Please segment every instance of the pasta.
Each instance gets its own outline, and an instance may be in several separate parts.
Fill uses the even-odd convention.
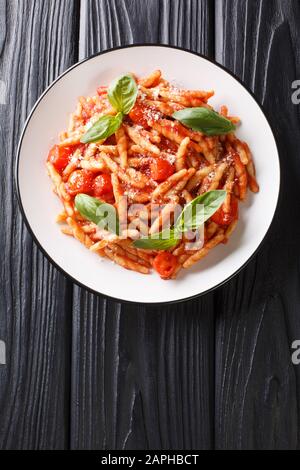
[[[62,211],[57,217],[62,233],[75,238],[95,254],[113,261],[121,267],[143,274],[149,274],[153,267],[163,279],[174,279],[182,269],[188,269],[203,258],[216,246],[228,241],[238,222],[238,204],[246,199],[248,187],[254,193],[259,191],[252,155],[248,145],[237,138],[230,125],[234,128],[239,122],[239,118],[229,116],[227,107],[223,105],[215,115],[229,125],[228,132],[211,133],[203,129],[199,130],[176,117],[182,112],[190,109],[214,112],[208,101],[214,93],[210,91],[179,89],[163,78],[160,70],[155,70],[146,77],[138,78],[132,75],[134,104],[121,112],[110,98],[107,86],[100,86],[93,97],[80,97],[75,112],[71,114],[66,131],[60,134],[59,142],[51,149],[47,159],[47,168],[54,185],[54,191],[62,203]],[[156,244],[145,248],[134,242],[142,237],[151,237],[170,227],[172,232],[181,209],[209,191],[223,192],[225,200],[204,223],[204,240],[195,249],[191,248],[190,238],[196,237],[196,232],[191,235],[191,229],[184,228],[181,238],[162,248]],[[119,227],[114,233],[84,215],[77,206],[76,198],[79,194],[88,195],[116,211]],[[112,130],[109,134],[87,141],[87,136],[102,119],[107,119]],[[117,126],[117,119],[122,119]]]

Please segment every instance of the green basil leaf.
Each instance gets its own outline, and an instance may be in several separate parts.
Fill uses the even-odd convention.
[[[219,135],[226,134],[235,130],[236,128],[232,122],[228,119],[222,116],[216,112],[207,108],[203,107],[196,107],[192,108],[186,108],[176,112],[171,116],[186,126],[194,130],[199,131],[209,136]]]
[[[86,194],[81,193],[76,195],[75,200],[75,206],[82,216],[88,220],[89,220],[97,225],[101,228],[108,230],[119,235],[119,221],[117,212],[114,206],[110,204],[103,202],[96,198],[90,196]]]
[[[154,234],[148,238],[141,238],[133,242],[133,245],[137,248],[155,250],[167,250],[173,247],[178,243],[179,239],[175,236],[174,229],[165,229],[158,233]]]
[[[103,204],[99,205],[96,211],[96,216],[98,219],[98,224],[97,222],[98,227],[107,230],[116,234],[119,235],[120,233],[119,221],[116,209],[113,205],[106,203],[101,203]]]
[[[158,250],[167,250],[175,246],[181,238],[183,233],[192,230],[196,230],[208,220],[219,208],[223,203],[227,194],[225,190],[213,190],[198,196],[185,206],[183,210],[177,219],[173,228],[169,229],[168,228],[147,238],[141,238],[133,242],[133,244],[136,248]]]
[[[184,232],[191,230],[196,230],[218,210],[223,203],[225,199],[227,194],[225,190],[213,190],[198,196],[185,206],[183,210],[177,219],[174,227],[175,233]]]
[[[83,143],[99,142],[97,141],[103,140],[107,138],[113,134],[118,130],[122,123],[123,115],[120,111],[116,116],[109,115],[105,115],[99,118],[87,132],[83,136],[80,141]]]
[[[131,75],[123,75],[114,80],[109,87],[108,92],[108,98],[112,106],[118,111],[124,114],[128,114],[134,105],[137,97],[138,89],[137,85],[134,79]]]

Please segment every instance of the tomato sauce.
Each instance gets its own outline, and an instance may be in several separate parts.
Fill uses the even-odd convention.
[[[159,146],[161,150],[161,151],[170,152],[175,154],[176,153],[178,149],[178,145],[174,142],[162,136],[161,139]]]

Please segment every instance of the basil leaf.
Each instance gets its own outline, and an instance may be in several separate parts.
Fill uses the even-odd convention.
[[[81,139],[81,143],[86,143],[97,142],[101,140],[104,140],[116,132],[119,128],[123,120],[123,115],[129,113],[135,103],[138,91],[136,83],[131,75],[123,75],[112,82],[108,90],[108,98],[111,104],[118,112],[118,114],[114,116],[109,115],[105,115],[99,118],[89,130],[85,133]]]
[[[106,139],[113,134],[118,130],[122,123],[123,115],[120,111],[116,116],[109,115],[105,115],[99,118],[87,132],[83,136],[81,139],[81,143],[88,143],[95,142]]]
[[[133,242],[133,245],[137,248],[159,250],[167,250],[170,248],[175,246],[181,238],[183,233],[192,230],[196,230],[208,220],[219,208],[223,203],[227,194],[225,190],[213,190],[198,196],[185,206],[175,223],[174,228],[169,229],[165,229],[158,233],[154,234],[148,238],[141,238]]]
[[[222,116],[216,112],[207,108],[203,107],[196,107],[192,108],[186,108],[176,112],[171,116],[176,119],[188,127],[196,131],[200,131],[209,136],[220,135],[228,133],[234,131],[236,128],[232,122],[228,119]]]
[[[106,203],[101,203],[103,204],[99,205],[96,211],[96,216],[98,219],[98,224],[97,222],[98,227],[107,230],[116,234],[119,235],[120,233],[119,221],[116,209],[113,205]]]
[[[138,89],[137,85],[135,81],[131,75],[123,75],[114,80],[109,87],[108,92],[108,98],[112,106],[118,111],[124,114],[128,114],[134,105],[137,97]]]
[[[96,198],[90,196],[86,194],[81,193],[76,195],[75,200],[75,206],[82,216],[87,219],[99,226],[99,227],[110,231],[119,235],[119,221],[116,209],[113,205],[103,202]]]
[[[173,247],[178,243],[179,239],[175,236],[174,229],[165,229],[158,233],[154,234],[148,238],[141,238],[133,242],[133,245],[137,248],[143,249],[158,250],[167,250]]]
[[[191,230],[196,230],[216,212],[220,207],[223,203],[225,199],[227,194],[225,190],[212,190],[198,196],[185,206],[182,212],[177,219],[174,227],[175,233],[181,232],[185,232]]]
[[[89,196],[85,194],[77,194],[75,198],[75,206],[82,216],[96,224],[98,223],[98,219],[96,215],[97,209],[101,203],[102,202],[97,199]]]

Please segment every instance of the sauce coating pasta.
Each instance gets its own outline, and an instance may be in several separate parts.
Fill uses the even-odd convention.
[[[149,274],[153,268],[163,279],[174,279],[182,269],[186,269],[198,262],[220,243],[226,243],[237,225],[239,203],[246,199],[248,188],[253,192],[258,192],[259,188],[255,176],[255,169],[250,149],[246,143],[239,140],[233,130],[215,135],[189,127],[175,118],[174,114],[190,108],[212,110],[208,102],[214,92],[210,91],[179,89],[162,77],[161,71],[156,70],[147,77],[139,78],[133,76],[137,86],[135,102],[128,113],[124,113],[116,126],[116,130],[106,137],[86,142],[84,136],[101,117],[108,116],[111,121],[110,126],[114,125],[117,114],[109,99],[109,88],[105,85],[100,85],[94,96],[79,98],[76,110],[71,114],[67,130],[61,133],[57,144],[50,150],[47,160],[47,168],[54,185],[54,189],[64,208],[56,220],[62,225],[63,233],[74,237],[96,254],[113,261],[122,267],[143,274]],[[227,193],[224,202],[204,224],[204,239],[202,244],[192,249],[187,230],[179,241],[163,249],[154,246],[150,249],[138,248],[133,242],[141,237],[149,237],[175,223],[177,206],[184,207],[198,196],[214,190],[223,190]],[[75,199],[78,194],[88,195],[115,208],[121,231],[114,233],[87,218],[76,208]],[[217,115],[236,126],[240,119],[228,115],[227,106],[222,106]]]

